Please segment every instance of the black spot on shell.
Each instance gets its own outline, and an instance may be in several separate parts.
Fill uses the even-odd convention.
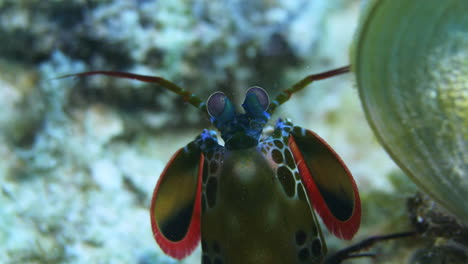
[[[320,239],[316,238],[312,240],[311,247],[311,251],[313,256],[320,256],[322,252],[322,247]]]
[[[275,163],[279,164],[283,163],[284,159],[283,158],[282,152],[277,149],[273,149],[271,153],[272,158]]]
[[[216,202],[217,186],[217,178],[213,177],[209,177],[208,182],[206,188],[206,193],[208,205],[211,209],[212,208],[214,207]]]
[[[216,173],[218,169],[218,165],[217,161],[211,161],[210,164],[210,171],[211,175],[215,174]]]
[[[212,263],[210,259],[207,255],[203,255],[202,258],[202,264],[210,264]]]
[[[302,230],[298,230],[300,231],[297,231],[295,235],[296,243],[299,246],[303,245],[305,242],[307,238],[307,234]]]
[[[302,186],[300,183],[297,183],[297,191],[299,199],[304,201],[307,202],[307,200],[304,188]]]
[[[284,190],[289,197],[293,197],[295,193],[295,181],[292,173],[290,169],[289,169],[285,166],[281,166],[277,168],[277,175],[279,180],[282,185]]]
[[[298,257],[300,261],[306,261],[310,256],[309,250],[306,248],[302,248],[298,253]]]
[[[281,149],[285,146],[284,145],[281,141],[282,140],[274,140],[274,143],[276,146],[277,147],[280,149]]]
[[[294,169],[296,167],[294,159],[290,150],[289,149],[285,149],[284,153],[287,166],[292,169]]]

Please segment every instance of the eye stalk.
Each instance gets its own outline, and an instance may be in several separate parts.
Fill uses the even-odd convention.
[[[226,98],[225,94],[222,92],[215,92],[208,98],[207,103],[207,109],[210,116],[215,117],[221,115],[224,109],[226,102],[225,103]]]
[[[251,94],[255,94],[255,95],[257,98],[258,102],[261,106],[264,111],[265,111],[268,109],[269,103],[269,96],[267,92],[262,88],[258,86],[253,86],[248,89],[246,93],[246,97],[250,95]]]
[[[264,126],[269,119],[269,115],[266,111],[269,106],[269,100],[268,95],[265,90],[259,87],[252,87],[247,91],[243,106],[245,113],[236,113],[233,104],[223,92],[214,92],[208,99],[206,104],[206,108],[213,124],[219,130],[224,141],[226,149],[237,149],[253,147],[257,145]]]
[[[255,118],[259,118],[268,117],[265,112],[269,106],[269,97],[267,93],[263,88],[256,86],[247,89],[245,100],[242,106],[247,113]]]
[[[215,92],[208,98],[207,103],[207,110],[209,114],[212,118],[217,120],[221,122],[225,122],[234,118],[235,114],[235,110],[233,105],[227,96],[222,92]]]

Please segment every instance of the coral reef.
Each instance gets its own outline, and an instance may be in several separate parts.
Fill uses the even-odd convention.
[[[248,87],[259,84],[273,95],[307,75],[347,64],[348,47],[357,21],[359,1],[331,1],[233,1],[183,1],[119,0],[93,1],[71,0],[67,1],[0,1],[0,70],[0,184],[0,259],[6,263],[176,263],[163,255],[152,237],[148,213],[149,201],[158,177],[172,153],[195,137],[199,130],[210,125],[197,111],[172,94],[158,87],[120,79],[94,77],[78,80],[53,78],[66,74],[92,70],[116,70],[163,76],[206,99],[213,91],[222,90],[232,98],[241,98]],[[378,192],[384,202],[398,192],[386,175],[395,171],[396,167],[374,139],[361,111],[357,95],[348,75],[316,84],[295,96],[280,111],[278,116],[290,117],[297,124],[315,131],[327,140],[344,159],[355,176],[364,199],[364,205],[377,196],[365,193]],[[391,208],[369,205],[364,214],[383,222],[389,215],[404,216],[404,199],[399,197]],[[385,231],[396,231],[383,224],[372,228],[364,228],[360,237]],[[195,253],[184,263],[199,263],[201,257]],[[330,240],[330,249],[344,245]]]

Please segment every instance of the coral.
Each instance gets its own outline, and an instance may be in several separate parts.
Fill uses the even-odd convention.
[[[243,1],[130,1],[120,0],[92,1],[73,0],[69,1],[0,1],[0,33],[3,37],[0,47],[0,155],[5,158],[0,159],[0,241],[2,245],[0,259],[7,263],[175,263],[163,256],[151,235],[148,212],[149,200],[158,177],[172,153],[187,143],[208,124],[195,109],[189,107],[179,98],[159,87],[118,79],[95,77],[80,80],[52,78],[71,73],[97,69],[130,71],[142,74],[160,75],[206,98],[214,91],[222,90],[232,98],[242,98],[248,86],[259,85],[265,87],[272,95],[308,74],[347,64],[347,50],[357,12],[356,1],[255,1],[242,5]],[[360,111],[356,94],[351,88],[349,76],[320,83],[294,97],[280,115],[291,118],[298,124],[316,131],[330,142],[344,158],[355,175],[362,192],[387,185],[385,174],[395,168],[372,137]],[[195,253],[185,263],[199,263],[200,257]]]
[[[468,228],[460,223],[454,216],[426,195],[419,193],[408,199],[408,209],[411,221],[414,227],[420,231],[425,240],[425,246],[420,248],[413,256],[413,263],[466,263],[468,260]]]

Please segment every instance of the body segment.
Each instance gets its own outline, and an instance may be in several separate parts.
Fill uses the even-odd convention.
[[[319,263],[326,251],[324,245],[322,235],[300,179],[298,171],[294,162],[288,161],[287,156],[292,157],[286,142],[281,138],[274,138],[270,137],[260,142],[256,147],[239,150],[226,150],[221,147],[216,148],[218,155],[206,155],[220,158],[221,159],[205,160],[206,165],[217,162],[217,170],[205,170],[208,174],[207,183],[215,177],[217,183],[216,198],[215,203],[202,205],[202,221],[201,231],[204,263],[214,263],[218,259],[224,263]],[[213,196],[213,190],[208,187],[208,183],[202,191],[208,197]]]

